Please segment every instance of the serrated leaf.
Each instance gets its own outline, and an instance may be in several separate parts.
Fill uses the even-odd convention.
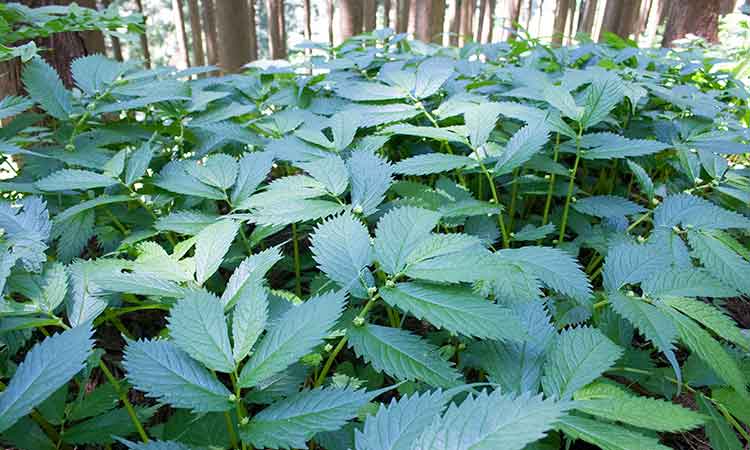
[[[347,291],[351,290],[356,297],[366,297],[366,293],[362,282],[366,268],[372,262],[372,252],[369,233],[367,229],[362,223],[349,213],[345,213],[323,222],[316,227],[311,237],[311,251],[319,269],[323,271],[329,279],[334,281]]]
[[[94,95],[104,90],[109,86],[113,84],[120,74],[124,71],[125,67],[122,63],[107,58],[101,54],[94,54],[77,58],[71,63],[71,73],[76,84],[82,91],[88,95]]]
[[[67,382],[84,367],[84,363],[93,349],[92,333],[90,325],[82,325],[49,337],[34,346],[26,355],[23,362],[19,365],[7,386],[0,395],[0,432],[5,431]]]
[[[392,275],[400,272],[405,268],[410,254],[418,245],[430,236],[431,230],[437,226],[440,217],[438,213],[421,208],[405,206],[388,211],[379,221],[377,225],[374,246],[375,257],[382,269]]]
[[[168,329],[175,345],[211,370],[229,373],[235,369],[223,307],[217,296],[204,291],[192,291],[175,303],[170,312]]]
[[[101,290],[92,280],[92,274],[97,268],[97,263],[93,261],[88,261],[78,260],[69,266],[69,276],[71,287],[66,298],[66,310],[69,323],[74,327],[80,326],[80,325],[96,318],[104,311],[108,303]]]
[[[575,439],[579,439],[607,450],[641,450],[645,449],[654,450],[669,450],[669,447],[660,444],[657,438],[644,435],[636,432],[629,429],[606,423],[599,422],[594,420],[578,416],[568,415],[558,422],[557,427],[567,435]]]
[[[349,420],[357,416],[359,410],[381,391],[368,392],[347,388],[333,388],[306,390],[274,403],[255,415],[247,425],[240,428],[240,434],[243,441],[258,447],[285,448],[301,448],[306,446],[306,442],[320,432],[338,430]]]
[[[221,264],[239,229],[240,223],[234,220],[228,219],[219,221],[206,227],[197,234],[195,255],[196,277],[197,282],[202,285],[212,275],[216,272]]]
[[[154,155],[154,149],[150,141],[149,142],[145,142],[128,157],[125,178],[125,184],[130,185],[141,178],[145,174]]]
[[[274,375],[288,367],[310,352],[328,336],[333,326],[341,314],[345,303],[345,296],[343,292],[331,292],[311,298],[300,305],[289,309],[277,320],[258,344],[253,354],[243,368],[239,378],[239,384],[243,387],[251,387],[260,385]]]
[[[750,348],[750,339],[742,332],[733,319],[717,308],[709,304],[699,300],[675,297],[665,297],[663,301],[666,304],[698,322],[719,336],[735,344],[747,349]]]
[[[222,384],[205,368],[172,343],[164,340],[142,340],[134,341],[126,339],[127,344],[124,354],[123,365],[127,373],[127,379],[134,387],[159,400],[178,408],[188,408],[195,412],[227,411],[232,407],[229,390]]]
[[[552,349],[544,366],[544,375],[542,379],[542,386],[545,394],[565,400],[570,399],[577,390],[599,377],[603,372],[610,368],[623,353],[622,349],[613,343],[597,329],[584,326],[563,331]]]
[[[327,191],[336,196],[341,195],[346,189],[349,183],[349,174],[346,164],[343,159],[337,155],[332,155],[321,158],[318,158],[308,162],[299,163],[299,167],[306,171],[326,188]]]
[[[125,408],[118,408],[96,416],[67,428],[62,441],[71,444],[97,444],[101,445],[108,444],[115,442],[114,436],[125,436],[136,433],[136,429],[128,412]],[[134,408],[135,415],[140,421],[144,422],[148,421],[155,412],[158,407],[153,406],[151,407],[138,407]]]
[[[720,207],[705,199],[688,194],[678,194],[666,197],[662,203],[654,210],[654,225],[660,227],[672,227],[680,225],[685,228],[694,228],[702,230],[740,228],[750,228],[750,219],[739,214]]]
[[[256,283],[260,282],[271,267],[283,258],[279,247],[273,247],[249,256],[242,261],[230,277],[228,281],[224,292],[221,297],[222,302],[227,310],[231,308],[240,298],[246,288],[255,289]]]
[[[165,165],[160,172],[154,179],[153,184],[165,190],[181,194],[217,200],[225,200],[225,194],[220,190],[212,186],[207,185],[191,175],[187,169],[188,164],[194,164],[194,162],[188,161],[174,161]]]
[[[430,96],[436,93],[451,76],[453,74],[455,61],[447,58],[434,57],[425,60],[418,66],[416,74],[413,92],[413,96],[418,99],[422,99]]]
[[[500,111],[495,103],[486,102],[469,108],[464,113],[464,120],[469,132],[469,141],[475,149],[485,144],[496,124]]]
[[[669,147],[669,145],[654,140],[636,139],[631,139],[612,133],[606,132],[583,135],[580,140],[580,147],[586,150],[582,154],[583,159],[612,159],[641,156],[657,153]]]
[[[4,98],[0,99],[0,120],[3,120],[21,113],[29,109],[34,105],[33,101],[25,97],[20,96],[6,95]]]
[[[444,387],[450,387],[456,385],[461,375],[451,364],[440,357],[436,348],[419,337],[404,330],[369,324],[350,328],[348,332],[349,340],[349,346],[354,349],[355,353],[376,368],[395,378],[403,380],[418,380],[433,386]]]
[[[644,292],[653,297],[667,297],[671,296],[678,297],[735,297],[739,295],[738,291],[728,286],[702,269],[690,268],[676,268],[656,273],[642,282],[641,287]]]
[[[624,99],[624,83],[619,77],[611,72],[605,72],[606,76],[597,76],[585,91],[584,111],[580,122],[584,130],[604,121],[616,105]]]
[[[550,129],[545,122],[536,122],[528,124],[520,129],[512,136],[499,156],[493,172],[497,175],[508,174],[525,163],[540,151],[549,138]]]
[[[394,167],[394,172],[403,175],[425,175],[450,171],[463,168],[468,166],[472,166],[476,164],[474,160],[466,156],[437,153],[429,153],[411,157],[398,162]]]
[[[547,399],[543,399],[541,395],[534,396],[528,392],[517,396],[513,394],[503,394],[497,390],[490,394],[485,391],[476,396],[470,396],[458,406],[451,405],[446,413],[425,430],[412,448],[416,450],[521,450],[528,444],[543,438],[557,420],[565,416],[569,404]]]
[[[712,448],[724,450],[743,450],[743,445],[739,440],[733,428],[708,400],[703,394],[697,396],[696,401],[700,411],[710,418],[706,422],[704,429]]]
[[[242,360],[249,354],[251,349],[265,328],[268,320],[268,290],[260,284],[259,280],[255,280],[252,284],[246,286],[239,292],[237,301],[233,311],[232,320],[232,334],[233,342],[232,353],[235,363],[239,363]]]
[[[309,199],[291,199],[277,204],[268,205],[258,209],[253,212],[250,220],[255,223],[268,226],[280,226],[320,219],[343,212],[347,209],[347,206],[334,202],[326,200]]]
[[[631,160],[626,160],[628,166],[635,176],[642,192],[646,194],[646,198],[650,201],[653,201],[655,193],[655,190],[653,181],[644,168],[639,165]]]
[[[44,191],[86,190],[91,189],[108,187],[117,184],[119,181],[112,177],[89,171],[76,169],[62,169],[36,182],[36,187]]]
[[[337,95],[350,100],[359,101],[373,101],[397,99],[403,98],[406,94],[402,89],[395,87],[385,85],[380,83],[359,81],[349,81],[337,85],[335,89]]]
[[[61,120],[67,120],[73,111],[71,94],[64,86],[55,70],[46,62],[42,58],[38,57],[33,59],[25,65],[22,75],[23,84],[30,97],[52,116]]]
[[[246,153],[239,161],[236,182],[230,197],[230,201],[233,205],[237,205],[252,195],[255,191],[260,183],[265,179],[273,164],[273,155],[269,152]]]
[[[355,150],[347,162],[351,181],[351,201],[354,208],[360,207],[365,215],[373,214],[377,209],[378,205],[383,201],[386,192],[392,183],[393,167],[388,161],[367,150]]]
[[[382,130],[381,133],[386,134],[393,134],[411,136],[451,142],[466,143],[468,142],[465,137],[447,128],[438,128],[426,126],[417,126],[409,124],[400,123],[389,126]]]
[[[218,216],[204,213],[199,211],[189,210],[173,211],[167,215],[160,216],[154,224],[155,228],[160,231],[171,231],[182,234],[191,235],[195,235],[199,234],[201,230],[212,224],[216,223]]]
[[[418,282],[398,283],[393,289],[387,287],[380,290],[382,298],[389,304],[413,315],[417,318],[426,320],[437,327],[468,336],[497,340],[511,340],[520,341],[524,339],[525,333],[517,316],[509,309],[495,304],[464,287],[431,284]]]
[[[64,221],[90,209],[103,205],[130,201],[132,199],[126,195],[101,195],[93,199],[81,202],[56,214],[54,220],[57,222]]]
[[[224,191],[231,187],[234,183],[238,172],[238,163],[232,156],[221,153],[210,155],[204,162],[194,162],[185,166],[188,173],[204,184],[215,187]]]
[[[572,204],[573,208],[581,213],[597,217],[621,217],[640,213],[646,211],[643,207],[622,197],[606,195],[594,196],[581,199]]]
[[[150,441],[146,443],[135,443],[127,441],[118,438],[118,441],[126,445],[129,450],[193,450],[186,445],[176,441]]]
[[[710,234],[693,231],[688,231],[688,241],[692,249],[691,255],[698,258],[701,262],[703,266],[710,274],[726,283],[731,287],[745,294],[750,294],[750,279],[747,275],[750,271],[750,264],[736,253]]]
[[[603,267],[603,284],[606,290],[610,292],[616,291],[626,284],[640,283],[652,275],[668,266],[670,262],[669,257],[658,246],[649,244],[643,245],[626,242],[614,246],[609,249]]]

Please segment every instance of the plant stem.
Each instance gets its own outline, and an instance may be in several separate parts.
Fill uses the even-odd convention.
[[[579,124],[579,132],[576,138],[576,156],[573,168],[571,171],[570,180],[568,186],[560,230],[557,246],[563,245],[566,230],[570,204],[571,202],[576,176],[581,156],[580,145],[580,141],[583,129]]]
[[[542,225],[546,225],[548,223],[550,207],[553,194],[554,190],[554,186],[556,174],[554,172],[550,174],[550,180],[547,193],[544,210],[543,214]],[[560,136],[557,132],[556,139],[553,154],[553,161],[556,163],[558,159],[559,151]]]
[[[235,398],[234,400],[236,413],[237,414],[238,422],[241,426],[247,423],[247,417],[243,408],[242,403],[241,387],[239,386],[237,373],[234,370],[230,375]],[[247,450],[247,444],[240,439],[240,443],[242,450]]]
[[[509,209],[509,221],[508,228],[510,232],[512,232],[516,207],[518,190],[518,180],[519,170],[517,167],[513,172],[512,184],[511,193],[511,201]]]
[[[234,426],[233,425],[231,416],[229,411],[225,411],[224,413],[227,430],[229,436],[232,449],[238,448],[239,444],[237,436],[234,430]]]
[[[296,225],[295,223],[292,223],[291,228],[292,232],[293,244],[294,270],[295,270],[295,293],[297,297],[301,297],[302,293],[301,286],[301,267],[299,249],[298,237]]]
[[[99,367],[104,374],[108,381],[114,388],[124,405],[129,416],[139,435],[142,442],[145,443],[149,442],[149,438],[145,431],[143,426],[138,418],[133,406],[127,397],[127,393],[123,392],[119,382],[109,370],[101,359],[99,362]]]

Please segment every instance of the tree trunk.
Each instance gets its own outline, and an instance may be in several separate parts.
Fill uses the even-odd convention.
[[[461,16],[460,39],[460,45],[464,45],[473,39],[473,18],[476,7],[476,0],[462,0],[461,5],[462,9]]]
[[[415,0],[412,6],[413,8],[413,12],[419,12],[414,14],[414,18],[415,22],[414,27],[414,34],[416,39],[426,43],[431,42],[433,32],[432,28],[433,2],[432,0]]]
[[[669,15],[662,43],[662,47],[671,47],[674,41],[682,38],[691,33],[704,38],[708,41],[713,43],[718,42],[718,20],[721,12],[722,0],[705,0],[701,2],[682,2],[673,5],[670,9]]]
[[[177,51],[177,59],[175,62],[176,67],[180,63],[184,62],[187,68],[191,66],[188,50],[188,42],[186,30],[184,24],[184,16],[182,0],[172,0],[172,7],[173,19],[175,27],[176,38],[178,46]]]
[[[312,13],[311,8],[311,0],[303,0],[304,16],[305,23],[304,30],[304,36],[306,40],[311,41],[312,39],[311,17]]]
[[[206,49],[206,54],[207,64],[212,65],[218,65],[218,42],[216,24],[215,9],[213,0],[202,0],[202,9],[203,29],[205,33]]]
[[[623,0],[607,0],[601,27],[599,38],[600,42],[602,40],[605,32],[609,32],[617,34],[620,24],[623,19]]]
[[[363,25],[363,32],[369,32],[374,31],[376,27],[376,19],[377,5],[376,0],[361,0],[362,2],[363,17],[362,21]]]
[[[341,40],[343,41],[362,32],[362,16],[363,18],[361,0],[340,0],[339,5]]]
[[[285,38],[285,28],[283,0],[267,0],[268,22],[268,35],[269,53],[271,59],[283,59],[286,57]]]
[[[410,4],[409,7],[409,12],[408,21],[407,32],[411,34],[416,34],[416,29],[417,17],[423,14],[423,12],[418,10],[419,0],[408,0]]]
[[[202,31],[200,15],[200,10],[198,0],[188,0],[188,8],[190,19],[190,23],[192,40],[194,63],[197,66],[201,66],[205,64],[205,57],[203,47]]]
[[[98,54],[106,55],[106,49],[103,32],[97,31],[85,31],[80,33],[80,34],[84,40],[84,44],[89,54],[100,53]],[[77,2],[80,6],[96,10],[98,9],[96,0],[78,0]],[[70,2],[61,2],[50,2],[54,4],[61,4],[72,3]],[[28,2],[20,1],[23,4]]]
[[[477,27],[476,32],[474,39],[477,42],[483,42],[483,33],[485,26],[486,18],[489,5],[488,0],[480,0],[479,7],[479,14]]]
[[[637,34],[645,33],[648,21],[654,2],[651,0],[641,0],[640,10],[638,14],[638,21],[636,25],[636,30]]]
[[[567,16],[566,33],[567,41],[569,44],[573,41],[576,14],[576,0],[571,0],[569,3],[569,11]]]
[[[397,0],[397,12],[396,31],[399,33],[406,33],[408,30],[408,23],[410,15],[410,4],[411,0]]]
[[[439,45],[443,45],[445,19],[446,7],[445,0],[432,0],[432,22],[431,26],[432,32],[432,37],[431,41]]]
[[[249,29],[248,27],[249,43],[249,61],[254,61],[258,59],[259,55],[258,41],[257,36],[256,13],[256,0],[249,0],[247,4],[248,6],[248,21]]]
[[[115,36],[110,36],[111,43],[114,57],[118,61],[123,61],[123,57],[122,48],[121,42],[119,38]],[[104,0],[102,4],[106,10],[111,5],[111,0]]]
[[[556,7],[553,28],[552,44],[555,46],[559,46],[562,44],[565,32],[565,28],[569,11],[570,0],[558,0]],[[616,0],[608,0],[612,2]]]
[[[333,48],[334,44],[334,0],[327,0],[327,11],[328,31],[328,35],[329,43]]]
[[[518,27],[517,25],[520,20],[521,6],[522,0],[505,0],[504,4],[505,8],[504,15],[509,18],[508,29],[503,31],[502,35],[507,41],[511,41],[515,40]],[[492,38],[491,32],[490,34],[488,42],[491,42]],[[530,4],[534,2],[530,0]],[[494,1],[490,2],[494,4]]]
[[[389,28],[391,25],[390,17],[391,11],[391,4],[392,6],[391,0],[385,0],[383,1],[384,9],[384,28]]]
[[[596,16],[597,4],[597,0],[585,0],[585,3],[582,8],[580,17],[577,29],[578,32],[586,33],[592,35]]]
[[[148,27],[147,22],[147,18],[145,14],[143,9],[142,0],[135,0],[136,6],[138,11],[142,16],[144,20],[144,25],[146,32],[140,34],[140,44],[145,66],[147,68],[151,68],[151,58],[147,34]]]
[[[525,26],[527,32],[530,33],[530,29],[532,21],[534,0],[528,0],[528,4],[527,15]]]
[[[249,22],[248,0],[218,0],[215,4],[216,23],[217,35],[218,65],[226,72],[236,72],[246,63],[250,60],[250,28],[253,24]]]
[[[450,10],[449,29],[450,34],[449,37],[449,45],[455,47],[459,45],[459,38],[461,22],[461,15],[462,9],[461,4],[461,0],[450,0],[451,2]]]

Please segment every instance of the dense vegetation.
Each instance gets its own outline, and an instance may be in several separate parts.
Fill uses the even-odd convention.
[[[691,439],[705,439],[716,449],[739,450],[748,442],[750,358],[746,296],[750,294],[750,170],[745,166],[748,149],[748,91],[700,51],[640,50],[621,41],[551,48],[530,40],[442,49],[381,30],[355,39],[298,67],[270,67],[222,77],[206,76],[211,69],[146,70],[97,55],[77,59],[71,67],[76,89],[67,90],[51,67],[37,57],[25,64],[22,80],[28,96],[0,99],[0,118],[14,117],[0,132],[3,161],[16,175],[1,182],[0,305],[0,440],[20,449],[120,448],[142,449],[273,448],[456,450],[577,448],[583,441],[605,450],[688,448]]]

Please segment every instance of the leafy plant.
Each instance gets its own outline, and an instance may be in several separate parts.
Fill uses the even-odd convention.
[[[750,338],[731,312],[743,307],[750,292],[750,174],[739,158],[748,151],[747,94],[742,85],[697,54],[585,44],[569,48],[547,48],[533,41],[443,48],[412,41],[386,30],[359,37],[310,60],[311,74],[269,67],[231,76],[190,78],[199,71],[143,70],[95,55],[76,60],[72,68],[77,89],[66,90],[53,70],[38,58],[25,65],[23,78],[28,96],[7,98],[0,103],[0,117],[16,116],[0,133],[4,166],[15,173],[2,182],[0,261],[0,377],[7,379],[0,394],[0,440],[20,449],[124,446],[131,449],[284,448],[447,450],[575,448],[575,440],[607,449],[669,449],[677,436],[703,427],[714,448],[739,449],[747,441]]]

